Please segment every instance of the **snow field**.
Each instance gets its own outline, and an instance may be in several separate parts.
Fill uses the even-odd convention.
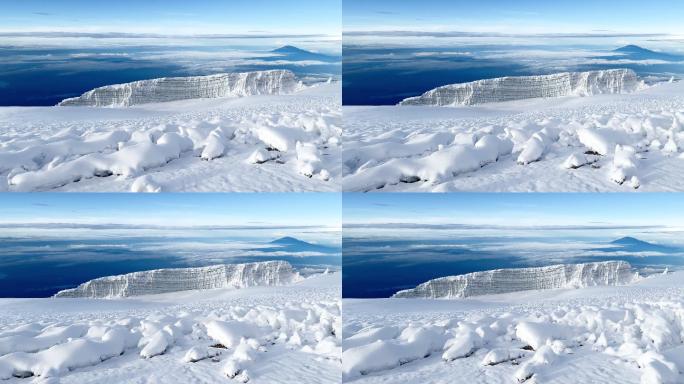
[[[11,191],[80,190],[127,190],[137,192],[200,190],[263,190],[334,190],[338,173],[341,129],[341,114],[336,84],[325,84],[301,91],[293,95],[273,96],[252,96],[239,99],[190,100],[125,108],[107,108],[105,112],[99,113],[103,108],[78,107],[26,108],[1,108],[0,113],[8,117],[0,120],[0,175],[7,180],[6,186],[0,188]],[[268,175],[276,171],[283,180],[274,180]],[[180,168],[185,172],[180,176],[173,166]],[[263,175],[259,172],[261,168],[268,169]]]
[[[343,190],[348,191],[445,191],[468,190],[493,191],[625,191],[637,189],[658,190],[682,190],[677,176],[684,165],[681,149],[684,144],[684,99],[679,95],[684,84],[674,83],[658,85],[632,94],[561,98],[553,100],[537,99],[490,104],[486,106],[454,107],[397,106],[393,107],[345,107],[345,124],[343,154]],[[658,173],[662,167],[667,174]]]
[[[28,377],[71,379],[98,382],[91,376],[99,371],[113,370],[124,377],[123,382],[137,382],[134,375],[126,376],[127,366],[135,366],[135,359],[149,361],[147,374],[161,374],[166,370],[183,369],[187,365],[202,364],[202,371],[213,371],[211,383],[218,379],[261,382],[263,376],[272,375],[266,367],[286,351],[300,356],[300,369],[309,364],[307,360],[318,361],[334,374],[339,371],[341,348],[341,306],[338,290],[327,288],[305,288],[296,286],[280,287],[281,293],[270,287],[248,288],[241,292],[222,290],[195,291],[178,294],[152,295],[143,300],[27,299],[22,305],[30,307],[29,319],[21,320],[27,314],[17,310],[0,317],[0,380],[15,380]],[[59,309],[56,313],[41,314],[39,308],[31,300],[46,301],[41,307],[53,306]],[[101,302],[103,306],[89,314],[88,307],[97,308]],[[180,377],[171,382],[183,382]],[[165,306],[161,302],[174,303]],[[11,306],[12,302],[0,303]],[[101,312],[102,307],[111,309]]]
[[[362,305],[345,307],[345,338],[343,342],[343,380],[347,382],[371,383],[380,382],[442,382],[445,377],[461,377],[454,382],[483,383],[564,383],[581,382],[604,383],[616,382],[650,384],[655,383],[681,383],[684,379],[684,360],[680,357],[684,347],[684,294],[681,289],[672,287],[655,289],[630,288],[586,288],[571,293],[542,291],[535,294],[547,298],[542,300],[516,299],[514,294],[497,295],[476,300],[375,299],[367,300],[385,308],[382,315],[370,312]],[[555,295],[572,297],[556,301]],[[412,313],[404,313],[402,308],[412,307]],[[596,369],[605,373],[596,376]],[[611,371],[610,377],[601,377]]]

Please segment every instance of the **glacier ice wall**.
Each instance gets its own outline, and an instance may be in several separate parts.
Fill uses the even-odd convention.
[[[78,97],[66,99],[60,102],[58,106],[73,106],[122,107],[140,104],[190,99],[228,97],[236,97],[267,94],[287,94],[295,91],[300,85],[293,72],[286,70],[269,70],[248,72],[219,74],[206,76],[180,77],[174,77],[145,80],[122,84],[104,86],[89,91]]]
[[[54,296],[75,298],[79,297],[96,298],[124,297],[190,290],[224,288],[242,288],[254,286],[271,286],[282,285],[294,282],[301,278],[288,262],[282,261],[267,261],[263,262],[236,264],[228,264],[194,268],[184,268],[149,270],[120,275],[103,277],[88,281],[75,288],[60,291]]]
[[[470,105],[535,98],[548,98],[566,96],[587,96],[599,94],[613,94],[633,92],[643,87],[644,83],[639,79],[634,71],[629,69],[612,69],[608,70],[581,72],[567,72],[548,75],[509,77],[486,79],[464,83],[446,85],[430,90],[419,96],[408,98],[401,101],[398,105],[420,105],[443,106]]]
[[[519,291],[564,288],[579,288],[591,286],[614,286],[627,284],[637,279],[637,275],[631,271],[630,263],[623,261],[607,261],[601,262],[578,264],[566,264],[528,268],[501,269],[470,273],[462,275],[444,277],[431,280],[419,285],[415,288],[400,291],[393,295],[394,298],[461,298],[473,296],[505,293]]]

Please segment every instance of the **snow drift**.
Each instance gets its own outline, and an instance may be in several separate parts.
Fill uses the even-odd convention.
[[[83,383],[234,383],[339,383],[342,331],[340,273],[312,276],[297,283],[274,287],[257,287],[236,291],[225,289],[171,293],[133,300],[121,299],[0,299],[0,382]]]
[[[575,264],[564,264],[533,268],[500,269],[439,278],[428,281],[419,285],[415,288],[400,291],[393,295],[394,298],[457,298],[531,290],[567,288],[581,288],[591,286],[611,286],[628,284],[636,279],[636,275],[632,272],[630,264],[624,261],[608,261],[602,262]]]
[[[117,108],[7,107],[0,108],[0,151],[0,191],[130,191],[134,192],[215,191],[229,192],[278,191],[339,191],[341,139],[342,128],[339,83],[313,85],[286,95],[265,95],[240,98],[196,99]]]
[[[301,278],[288,262],[282,261],[267,261],[252,263],[217,265],[207,267],[191,268],[161,269],[137,272],[121,275],[103,277],[88,281],[75,288],[60,291],[54,296],[75,298],[82,297],[94,298],[125,297],[191,290],[225,288],[242,288],[254,286],[271,286],[282,285],[294,282]]]
[[[548,75],[503,77],[442,86],[426,92],[420,96],[412,97],[402,100],[398,105],[424,105],[445,106],[468,105],[536,98],[546,98],[566,96],[587,96],[599,94],[613,94],[633,92],[643,87],[643,82],[639,80],[635,72],[629,69],[612,69],[607,70],[580,72],[566,72]]]
[[[229,97],[238,97],[254,95],[270,95],[291,93],[298,89],[299,84],[294,73],[288,70],[269,70],[235,73],[228,73],[205,76],[158,78],[154,79],[137,81],[129,83],[104,86],[89,91],[78,97],[63,100],[57,105],[64,106],[124,107],[141,104],[191,99]]]
[[[482,105],[477,107],[437,108],[430,106],[344,106],[343,182],[344,192],[397,191],[425,192],[517,192],[684,191],[684,153],[684,98],[684,82],[656,83],[647,89],[631,93],[555,99],[532,99]],[[490,152],[487,144],[493,144],[493,139],[500,141],[499,152]]]
[[[447,303],[437,300],[354,299],[344,301],[343,382],[362,384],[389,383],[425,384],[445,382],[445,378],[455,378],[451,382],[484,384],[537,383],[573,384],[578,383],[672,384],[684,382],[684,336],[681,329],[684,321],[682,271],[672,273],[651,275],[627,286],[555,291],[539,291],[527,294],[513,293],[488,297],[480,296],[476,300],[456,299]]]

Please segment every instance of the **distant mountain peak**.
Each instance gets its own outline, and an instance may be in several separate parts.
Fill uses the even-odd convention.
[[[319,60],[327,62],[331,62],[337,60],[336,57],[325,54],[302,49],[298,47],[291,45],[285,45],[278,48],[272,50],[269,52],[273,53],[286,56],[293,59],[300,60]]]
[[[615,240],[610,243],[614,244],[651,244],[649,243],[630,236],[626,236]]]
[[[643,52],[645,51],[650,52],[655,52],[653,51],[633,44],[629,44],[616,49],[613,51],[622,52],[638,52],[636,51]]]
[[[618,48],[613,50],[613,52],[625,55],[631,58],[640,60],[647,59],[657,59],[669,61],[682,59],[680,55],[664,52],[651,50],[634,44],[630,44]]]
[[[648,51],[650,50],[643,47],[641,47],[635,44],[628,44],[626,45],[621,47],[615,50],[618,51],[624,51],[641,50]]]
[[[272,52],[281,53],[312,53],[312,52],[302,49],[292,45],[286,45],[272,50]]]
[[[290,236],[285,236],[272,241],[269,243],[276,244],[287,244],[291,245],[296,244],[311,244],[309,243]]]
[[[627,250],[634,251],[647,251],[666,252],[670,252],[677,249],[677,248],[671,246],[658,244],[645,241],[639,239],[634,237],[626,236],[615,240],[610,243],[614,245],[619,246]]]
[[[334,248],[326,245],[311,243],[289,236],[286,236],[273,240],[268,243],[272,245],[273,249],[285,250],[297,252],[306,251],[318,252],[325,253],[334,253],[338,251]]]

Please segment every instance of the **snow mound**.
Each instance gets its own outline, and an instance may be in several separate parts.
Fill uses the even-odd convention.
[[[546,98],[568,96],[587,96],[601,94],[612,94],[633,92],[644,87],[644,83],[638,79],[636,73],[629,69],[611,69],[607,70],[580,72],[567,72],[548,75],[507,77],[480,80],[466,83],[445,85],[426,92],[420,96],[404,99],[398,105],[424,105],[445,106],[468,105],[536,98]]]
[[[136,272],[122,275],[103,277],[88,281],[75,288],[60,291],[54,297],[76,297],[103,298],[137,296],[189,290],[227,288],[237,289],[254,286],[271,286],[288,284],[302,279],[287,261],[268,261],[254,263],[216,265],[207,267],[189,268],[162,269]]]
[[[684,323],[684,303],[682,299],[681,272],[676,276],[659,275],[643,279],[638,284],[617,288],[604,286],[561,292],[541,291],[528,295],[513,293],[502,296],[481,297],[476,300],[455,300],[447,305],[442,301],[430,300],[408,303],[400,300],[384,299],[352,300],[345,304],[345,322],[343,378],[346,382],[371,383],[391,382],[420,383],[439,383],[450,377],[458,382],[498,384],[513,383],[571,383],[586,382],[605,384],[617,382],[635,384],[684,382],[684,335],[681,328]],[[430,334],[421,334],[422,341],[407,340],[405,334],[418,329],[430,330]]]
[[[441,350],[447,337],[441,329],[434,327],[408,327],[402,331],[396,339],[386,340],[376,340],[371,343],[345,350],[342,355],[343,367],[343,379],[348,379],[374,372],[391,369],[415,360],[420,359],[434,352]]]
[[[477,170],[490,163],[496,162],[500,156],[510,154],[514,144],[509,140],[499,138],[492,135],[485,135],[472,145],[456,145],[436,151],[422,158],[401,158],[391,159],[380,165],[374,166],[366,171],[347,176],[344,181],[344,188],[351,191],[375,189],[383,187],[387,184],[399,182],[412,183],[422,181],[437,183],[447,180],[456,175]],[[404,152],[414,150],[422,152],[435,145],[426,140],[413,148],[399,147],[391,149],[387,148],[388,155],[395,151]],[[353,148],[345,148],[342,156],[356,157],[356,153],[352,156]],[[396,145],[396,143],[387,143],[387,147]],[[373,160],[369,160],[365,165],[370,164]],[[364,166],[359,169],[363,170]]]
[[[594,263],[553,265],[544,267],[501,269],[464,274],[433,279],[419,285],[415,288],[400,291],[393,295],[394,298],[443,298],[448,299],[531,290],[567,288],[580,288],[592,286],[607,286],[624,285],[635,281],[637,275],[632,272],[630,264],[624,261],[607,261]]]
[[[229,73],[203,76],[160,78],[106,86],[91,90],[78,97],[63,100],[57,105],[64,106],[126,107],[140,104],[166,102],[180,100],[205,98],[238,97],[258,95],[288,94],[302,87],[290,70],[270,70],[236,73]]]
[[[256,382],[283,383],[291,382],[316,383],[339,383],[341,347],[341,316],[340,289],[325,285],[313,287],[291,286],[235,292],[229,290],[199,291],[158,297],[153,301],[138,300],[22,299],[21,310],[0,312],[0,380],[36,377],[36,381],[52,379],[62,382],[161,382],[170,383],[239,381],[244,382],[252,378]],[[0,301],[0,306],[14,305],[17,301]],[[296,337],[297,345],[288,342]]]
[[[192,191],[339,191],[341,119],[339,87],[335,84],[325,84],[286,95],[268,95],[238,99],[194,100],[152,104],[130,108],[65,108],[51,107],[29,108],[0,108],[0,177],[7,181],[0,185],[0,191],[30,191],[61,190],[157,192]]]
[[[111,328],[99,338],[82,338],[70,340],[63,343],[35,353],[13,352],[0,357],[0,379],[8,379],[13,376],[17,377],[40,376],[45,377],[58,376],[74,369],[95,365],[113,357],[123,354],[126,348],[135,343],[136,336],[122,326]]]
[[[533,99],[485,105],[451,108],[384,106],[344,106],[344,135],[342,181],[343,190],[349,192],[397,192],[401,191],[418,192],[552,192],[645,191],[679,191],[684,189],[684,164],[681,160],[684,146],[684,82],[658,85],[635,93],[599,95],[591,98],[566,98],[562,100]],[[476,142],[495,139],[501,143],[497,152],[476,147]]]

